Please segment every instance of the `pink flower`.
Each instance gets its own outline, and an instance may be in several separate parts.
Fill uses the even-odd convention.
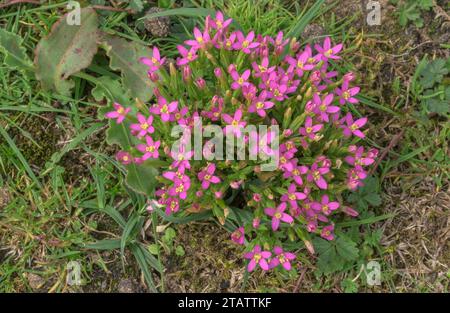
[[[211,19],[211,26],[219,31],[221,31],[225,29],[231,24],[232,20],[233,19],[230,19],[224,20],[224,16],[223,16],[222,12],[218,11],[216,13],[215,19]]]
[[[287,270],[291,270],[291,265],[290,261],[295,259],[296,258],[295,254],[294,254],[290,252],[284,252],[282,248],[279,246],[275,246],[273,250],[275,254],[275,256],[271,259],[270,264],[270,268],[274,268],[278,266],[280,264]]]
[[[286,56],[286,61],[290,64],[289,71],[295,71],[295,72],[299,77],[303,76],[304,71],[309,71],[313,69],[314,65],[313,64],[309,64],[308,61],[311,56],[310,54],[310,50],[306,50],[299,55],[298,54],[296,59],[290,56]]]
[[[296,187],[296,186],[293,182],[288,188],[288,190],[286,194],[285,194],[281,197],[281,201],[285,202],[289,202],[292,207],[294,209],[298,207],[297,200],[303,200],[307,198],[306,194],[301,192],[297,192]]]
[[[341,105],[343,105],[347,102],[353,104],[355,104],[359,102],[359,100],[353,97],[359,93],[360,89],[359,87],[355,87],[349,88],[349,84],[347,80],[343,80],[342,88],[336,88],[335,92],[340,97],[339,101]]]
[[[265,110],[272,108],[274,105],[274,103],[270,101],[266,101],[266,100],[268,96],[266,91],[262,91],[260,95],[256,98],[253,100],[252,104],[248,107],[248,112],[252,113],[256,112],[259,116],[263,117],[267,116]]]
[[[178,147],[178,151],[173,153],[170,155],[174,161],[173,163],[172,161],[171,167],[180,169],[180,170],[184,171],[185,169],[189,169],[191,168],[189,160],[191,159],[194,154],[194,150],[188,151],[186,151],[186,147],[183,143]]]
[[[158,100],[158,106],[155,106],[150,109],[152,113],[160,115],[163,122],[167,122],[169,121],[171,117],[171,113],[176,111],[178,105],[178,101],[174,101],[169,104],[167,104],[167,100],[163,97],[159,97]]]
[[[311,117],[310,116],[306,117],[306,118],[304,127],[301,127],[299,131],[300,134],[309,138],[313,140],[316,136],[315,134],[320,131],[323,127],[323,124],[319,124],[313,125],[313,121]]]
[[[149,58],[144,57],[140,58],[141,63],[142,63],[148,66],[149,68],[150,73],[157,71],[164,63],[165,62],[165,58],[161,58],[160,55],[160,53],[157,47],[154,47],[153,50],[152,56],[153,57]]]
[[[136,148],[143,153],[142,160],[144,160],[144,161],[149,158],[155,158],[155,159],[159,157],[158,149],[160,145],[160,141],[158,141],[154,142],[153,139],[149,136],[145,136],[146,141],[146,145],[144,144],[138,144]]]
[[[231,85],[231,88],[235,90],[238,89],[247,84],[247,81],[250,75],[250,71],[249,69],[245,70],[241,76],[239,74],[234,68],[230,73],[230,74],[234,81],[233,82]]]
[[[169,121],[173,122],[176,121],[179,125],[183,125],[183,126],[187,125],[187,119],[183,117],[185,117],[189,110],[188,107],[184,107],[179,110],[177,108],[172,114],[170,117]]]
[[[329,122],[329,118],[328,114],[334,114],[340,111],[340,109],[338,106],[334,106],[330,105],[333,100],[334,95],[333,94],[329,94],[325,95],[322,100],[320,97],[316,92],[313,96],[313,101],[316,106],[314,112],[315,113],[319,115],[321,120],[325,122]]]
[[[116,155],[116,159],[120,162],[125,165],[127,165],[133,162],[133,159],[130,153],[125,151],[119,151]]]
[[[131,108],[125,108],[121,105],[118,103],[113,103],[113,106],[115,110],[116,111],[112,111],[105,114],[105,117],[108,118],[112,119],[116,119],[116,123],[118,124],[122,123],[128,113],[130,112]]]
[[[321,237],[328,240],[332,240],[334,239],[334,235],[333,233],[334,229],[334,225],[332,224],[333,225],[326,226],[322,229],[321,233]]]
[[[241,31],[239,31],[235,34],[237,34],[237,42],[233,45],[233,49],[242,51],[246,54],[250,54],[251,52],[250,48],[251,49],[253,49],[259,46],[259,42],[253,42],[255,35],[253,31],[249,32],[247,36],[245,38]]]
[[[168,198],[165,204],[166,205],[166,209],[165,211],[166,215],[170,215],[179,211],[179,200],[176,198]]]
[[[255,62],[252,63],[252,65],[254,72],[254,77],[260,77],[264,74],[268,74],[272,73],[275,69],[275,66],[273,66],[269,68],[269,61],[268,57],[264,57],[262,60],[260,65]]]
[[[316,43],[315,48],[318,51],[320,56],[323,61],[327,61],[329,59],[339,59],[341,58],[335,55],[340,52],[342,49],[343,45],[339,44],[333,47],[331,47],[331,40],[328,36],[324,41],[324,42],[323,46],[317,45]]]
[[[281,53],[279,52],[282,52],[282,48],[287,44],[289,43],[289,39],[283,39],[283,33],[281,30],[274,39],[270,38],[270,41],[275,48],[275,52],[277,55]]]
[[[246,123],[245,121],[241,121],[242,115],[242,111],[243,110],[239,109],[235,111],[234,118],[227,114],[222,114],[222,117],[224,121],[228,124],[225,128],[225,134],[229,134],[231,133],[239,137],[242,135],[242,129],[245,127]]]
[[[328,195],[323,195],[322,198],[321,203],[315,202],[313,202],[311,206],[314,210],[322,212],[327,216],[331,214],[334,211],[339,208],[339,203],[337,202],[330,202],[329,199]]]
[[[153,116],[151,115],[147,118],[143,115],[141,113],[137,113],[137,118],[139,123],[130,125],[130,128],[136,132],[138,138],[141,138],[147,134],[150,134],[154,132],[154,128],[152,125],[153,120]]]
[[[276,208],[266,208],[264,211],[266,214],[272,217],[272,227],[273,231],[276,231],[279,227],[280,221],[282,221],[288,223],[293,223],[294,219],[289,215],[283,212],[286,210],[287,204],[283,202]]]
[[[317,186],[321,189],[327,189],[327,184],[326,180],[321,176],[329,172],[329,168],[327,167],[318,167],[317,163],[315,163],[311,166],[310,170],[307,175],[307,180],[311,182],[312,181],[314,181]]]
[[[250,260],[247,269],[250,273],[251,272],[255,269],[256,265],[259,265],[262,269],[266,271],[269,270],[269,266],[267,262],[267,259],[271,257],[271,252],[267,251],[262,251],[260,245],[255,245],[252,252],[248,252],[244,254],[244,258]]]
[[[192,48],[189,50],[187,50],[184,46],[180,45],[178,45],[177,48],[180,53],[182,57],[177,60],[177,65],[180,66],[187,64],[195,60],[198,56],[196,53],[196,49]]]
[[[353,134],[354,135],[361,138],[364,138],[365,136],[363,132],[358,129],[365,125],[367,121],[366,117],[361,118],[354,121],[352,116],[351,113],[347,113],[347,115],[340,121],[346,123],[346,126],[344,123],[341,127],[343,128],[343,132],[344,136],[349,137]]]
[[[295,165],[290,171],[286,170],[283,175],[284,178],[293,178],[296,183],[300,186],[303,185],[303,181],[301,175],[305,174],[308,172],[308,168],[305,166],[299,166]]]
[[[206,169],[202,170],[198,175],[199,180],[201,181],[201,185],[203,189],[208,189],[210,183],[215,184],[221,183],[220,182],[220,177],[216,176],[213,175],[216,169],[215,163],[211,163],[207,165]]]
[[[371,157],[369,157],[369,152],[366,157],[364,154],[364,147],[360,146],[355,150],[353,155],[346,156],[344,160],[349,164],[355,166],[355,168],[360,169],[358,170],[363,170],[362,166],[367,166],[373,164],[375,160]]]
[[[244,227],[238,227],[231,235],[231,237],[232,241],[240,245],[243,245],[245,240],[245,238]]]
[[[183,179],[174,178],[174,185],[169,189],[168,194],[172,196],[177,196],[181,199],[183,199],[183,200],[187,198],[187,191],[189,190],[190,186],[190,179],[185,179],[183,176]]]
[[[185,41],[186,44],[190,46],[194,49],[196,50],[201,48],[205,48],[206,44],[210,42],[210,37],[208,31],[206,30],[202,33],[196,26],[193,31],[195,40],[189,40]]]

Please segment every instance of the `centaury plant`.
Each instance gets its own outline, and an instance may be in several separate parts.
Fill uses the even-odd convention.
[[[273,37],[231,30],[231,19],[225,19],[220,11],[213,17],[207,16],[203,29],[194,28],[194,37],[178,47],[180,55],[176,61],[170,62],[154,46],[152,56],[142,56],[141,61],[148,69],[148,77],[154,83],[153,100],[149,106],[137,101],[134,106],[116,102],[106,117],[112,120],[110,135],[123,136],[115,142],[126,142],[116,158],[128,168],[132,187],[146,194],[149,199],[148,210],[159,214],[170,221],[214,217],[231,232],[231,240],[244,247],[244,258],[248,260],[248,272],[258,267],[267,270],[275,268],[290,270],[299,258],[294,251],[287,251],[297,242],[302,243],[310,252],[314,252],[313,238],[318,237],[331,241],[335,239],[334,229],[337,221],[345,216],[356,217],[358,212],[344,203],[342,193],[348,190],[356,190],[367,176],[365,169],[374,162],[378,152],[360,145],[367,118],[356,118],[350,112],[347,104],[356,105],[359,88],[351,85],[355,75],[349,72],[342,77],[333,68],[333,64],[339,61],[343,44],[333,45],[329,37],[320,45],[302,47],[296,40],[285,39],[281,31]],[[158,171],[156,178],[150,177]],[[120,135],[120,129],[126,132]]]

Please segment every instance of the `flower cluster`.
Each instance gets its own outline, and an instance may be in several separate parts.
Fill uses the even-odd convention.
[[[222,223],[236,228],[230,237],[234,243],[247,246],[244,258],[249,260],[248,270],[253,271],[257,265],[264,270],[280,267],[290,270],[296,254],[282,250],[287,242],[304,241],[307,248],[311,247],[310,236],[316,235],[328,240],[334,240],[335,220],[344,216],[357,216],[358,212],[342,203],[341,192],[362,186],[368,167],[373,163],[378,153],[375,149],[367,150],[357,143],[365,136],[363,128],[368,118],[354,117],[347,106],[357,104],[358,87],[350,87],[355,74],[349,73],[340,78],[338,72],[332,69],[332,61],[339,61],[343,44],[333,45],[329,37],[321,44],[302,46],[294,40],[284,39],[282,31],[274,38],[249,32],[232,31],[232,21],[218,11],[215,17],[207,16],[204,29],[194,28],[194,37],[178,47],[179,56],[175,63],[169,63],[155,46],[151,58],[144,57],[140,60],[148,69],[148,74],[154,85],[154,103],[147,108],[140,106],[126,108],[116,102],[113,112],[107,113],[106,117],[128,125],[135,144],[132,150],[118,152],[117,159],[125,165],[133,163],[144,166],[156,158],[159,162],[158,187],[154,194],[166,214],[195,214],[209,209]],[[211,140],[203,140],[199,158],[195,158],[190,136],[199,118],[206,124],[199,127],[204,130],[210,125],[218,126],[225,135],[240,139],[245,143],[256,141],[258,150],[268,156],[276,156],[279,165],[272,171],[266,173],[260,169],[265,160],[252,159],[226,160],[208,158],[215,152]],[[279,126],[280,132],[268,131],[264,133],[246,132],[247,125]],[[179,138],[174,138],[171,131],[174,126],[181,127],[183,135]],[[240,215],[234,211],[242,210],[251,213]],[[259,153],[250,149],[249,156]],[[279,142],[279,146],[273,147],[273,142]]]

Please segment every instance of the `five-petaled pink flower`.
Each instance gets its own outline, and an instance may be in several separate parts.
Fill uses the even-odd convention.
[[[304,127],[301,127],[299,131],[300,134],[309,138],[313,140],[316,136],[316,133],[320,131],[323,128],[323,124],[317,124],[313,125],[313,121],[311,117],[310,116],[306,117],[306,118]]]
[[[287,203],[283,202],[276,208],[266,208],[264,211],[266,214],[272,217],[272,228],[275,232],[279,227],[281,221],[288,223],[293,223],[294,219],[288,214],[283,212],[287,209]]]
[[[220,183],[220,179],[219,177],[214,175],[216,168],[215,163],[211,163],[207,165],[206,169],[202,170],[198,175],[199,180],[201,181],[201,185],[203,189],[208,189],[211,183],[216,184]]]
[[[230,74],[234,81],[233,82],[232,81],[231,88],[235,90],[240,88],[247,84],[247,80],[249,79],[251,71],[248,69],[244,71],[242,75],[238,75],[240,74],[234,69],[230,72]]]
[[[334,232],[333,234],[334,228],[334,224],[323,227],[323,228],[321,232],[321,237],[322,237],[328,240],[333,240],[334,238]]]
[[[358,137],[363,138],[365,137],[364,133],[360,130],[358,129],[365,125],[367,121],[367,117],[360,118],[354,121],[352,116],[351,113],[347,113],[347,115],[341,120],[346,123],[341,126],[343,128],[343,132],[344,136],[349,137],[353,134],[354,135]]]
[[[242,129],[245,127],[246,123],[245,121],[241,121],[242,117],[242,111],[243,110],[239,109],[235,111],[234,118],[227,114],[222,114],[222,117],[224,121],[228,124],[225,128],[225,134],[229,134],[231,133],[238,137],[241,137],[242,133]]]
[[[281,201],[285,202],[289,202],[292,208],[296,209],[298,206],[297,200],[303,200],[307,198],[307,195],[304,193],[296,191],[296,187],[295,183],[291,183],[286,194],[282,195],[281,200]]]
[[[138,123],[134,124],[131,124],[130,127],[132,130],[136,131],[138,139],[139,138],[141,138],[147,134],[150,134],[154,132],[154,128],[152,125],[153,120],[153,116],[151,115],[147,118],[143,115],[141,113],[137,113],[137,115]]]
[[[262,269],[266,271],[269,270],[269,265],[267,261],[271,257],[272,253],[269,251],[262,251],[261,246],[259,245],[255,245],[255,246],[251,252],[248,252],[244,254],[244,258],[250,260],[247,269],[250,273],[251,272],[255,269],[256,265],[259,265]]]
[[[355,104],[359,102],[359,100],[353,97],[355,96],[359,93],[360,89],[360,87],[355,87],[349,88],[349,82],[348,80],[344,80],[342,84],[341,88],[336,88],[335,93],[340,97],[339,102],[342,106],[343,105],[347,102],[353,104]]]
[[[313,163],[307,175],[307,180],[310,182],[314,181],[317,186],[321,189],[327,189],[327,183],[325,179],[324,179],[322,175],[324,175],[328,173],[330,168],[326,167],[319,167],[317,163]]]
[[[146,144],[138,144],[136,148],[143,153],[142,160],[146,160],[150,158],[155,158],[155,159],[159,157],[158,149],[160,145],[160,141],[156,141],[155,143],[151,137],[147,135],[145,138],[146,142]]]
[[[339,53],[342,49],[343,45],[339,44],[333,47],[331,45],[331,40],[328,36],[324,41],[323,46],[321,46],[317,44],[315,45],[315,49],[318,51],[320,56],[323,61],[327,61],[329,59],[339,59],[341,58],[335,54]]]
[[[177,48],[180,53],[181,56],[182,57],[177,60],[177,65],[179,66],[187,64],[195,60],[198,56],[196,53],[196,51],[193,47],[189,50],[184,47],[185,46],[179,45],[178,44]]]
[[[116,111],[112,111],[105,114],[105,117],[108,118],[112,119],[116,119],[116,123],[118,124],[122,123],[128,113],[130,112],[131,108],[125,108],[121,105],[118,103],[113,103],[113,106],[115,110]]]
[[[266,116],[266,112],[265,110],[272,108],[274,105],[274,103],[270,101],[266,101],[267,97],[268,99],[267,93],[264,89],[258,97],[253,99],[252,104],[248,107],[248,112],[252,113],[256,112],[259,116],[264,117]]]
[[[216,14],[215,19],[211,19],[211,26],[219,31],[221,31],[228,27],[229,25],[230,23],[231,25],[232,20],[231,18],[226,20],[225,20],[222,12],[218,11]]]
[[[193,31],[195,40],[189,40],[185,41],[186,44],[197,50],[197,49],[204,48],[206,44],[210,42],[210,37],[209,33],[207,29],[202,33],[196,26]]]
[[[253,31],[249,32],[245,38],[244,35],[241,31],[237,31],[237,42],[233,44],[233,49],[240,50],[246,54],[250,54],[251,53],[251,49],[253,49],[259,46],[259,42],[253,42],[255,35]]]
[[[270,268],[274,268],[281,264],[283,268],[287,270],[291,270],[292,267],[290,261],[294,260],[296,257],[294,253],[282,251],[284,250],[279,246],[275,246],[273,250],[275,254],[275,256],[271,259],[270,264]]]
[[[141,63],[146,64],[149,68],[149,72],[152,73],[156,71],[164,64],[165,60],[165,58],[161,58],[159,50],[156,46],[155,48],[154,46],[152,56],[153,57],[149,58],[144,57],[140,58]]]
[[[329,215],[338,208],[339,208],[339,202],[333,201],[335,202],[330,202],[329,200],[329,196],[325,194],[325,195],[322,196],[321,203],[317,202],[312,202],[311,206],[314,210],[319,211],[326,215],[327,216]]]
[[[166,99],[162,97],[158,97],[158,106],[154,106],[150,109],[152,113],[160,115],[163,122],[167,122],[169,121],[171,117],[171,113],[175,112],[177,108],[178,104],[178,101],[174,101],[168,104]]]

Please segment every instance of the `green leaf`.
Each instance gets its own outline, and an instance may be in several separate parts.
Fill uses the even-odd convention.
[[[96,79],[96,86],[92,89],[91,93],[95,100],[99,102],[106,98],[111,105],[113,102],[117,102],[125,106],[131,105],[130,96],[124,90],[119,81],[108,76],[103,76]],[[104,114],[110,109],[112,109],[112,105],[110,106],[106,106],[100,110],[101,116],[98,118],[104,118]]]
[[[127,166],[127,172],[126,181],[127,185],[135,191],[149,196],[153,193],[156,182],[156,178],[155,178],[158,173],[156,169],[150,166],[143,164],[141,165],[131,164]]]
[[[175,253],[176,255],[181,257],[185,255],[185,251],[183,247],[180,245],[178,245],[175,250]]]
[[[85,243],[84,248],[88,249],[103,250],[112,250],[120,248],[121,239],[104,239],[91,244],[86,244]]]
[[[420,75],[420,79],[419,83],[425,88],[431,88],[435,84],[441,82],[444,76],[448,73],[448,69],[446,67],[446,61],[443,59],[436,59],[427,64],[427,65],[423,70]]]
[[[35,64],[37,78],[41,83],[44,89],[57,91],[59,93],[65,95],[69,95],[74,83],[68,79],[71,75],[76,73],[89,66],[97,50],[98,28],[98,22],[97,15],[94,9],[90,8],[83,8],[81,11],[81,21],[80,25],[69,25],[66,21],[67,14],[60,18],[53,26],[50,34],[39,42],[36,49]]]
[[[140,217],[137,213],[133,213],[127,222],[123,230],[121,238],[120,247],[121,255],[124,256],[125,249],[127,242],[131,241],[132,239],[136,239],[130,236],[132,233],[140,218]]]
[[[341,287],[345,293],[357,293],[358,291],[358,284],[352,280],[348,278],[347,278],[342,281],[341,282]]]
[[[4,61],[6,65],[19,70],[33,71],[33,64],[27,54],[25,49],[22,45],[23,39],[19,36],[13,33],[9,32],[4,29],[0,28],[0,52],[2,52],[6,55]]]
[[[317,238],[313,240],[314,247],[318,255],[317,265],[320,272],[325,273],[323,274],[328,274],[336,272],[340,270],[344,267],[344,260],[338,257],[335,244],[333,241],[328,241],[321,238]]]
[[[353,261],[357,259],[358,257],[358,248],[356,248],[356,243],[351,240],[346,236],[342,234],[341,233],[338,237],[337,235],[336,243],[336,247],[338,255],[347,261]]]
[[[432,98],[430,99],[426,99],[424,102],[425,108],[426,106],[427,111],[436,113],[440,114],[444,114],[449,112],[450,107],[450,103],[449,99],[445,100],[441,100],[436,98]]]
[[[159,245],[157,244],[152,244],[150,245],[149,245],[148,249],[150,253],[154,255],[158,255],[159,253]]]
[[[152,292],[157,292],[157,290],[153,280],[152,275],[148,267],[147,261],[141,247],[140,246],[136,244],[131,244],[133,245],[130,245],[131,250],[143,274],[149,288]]]
[[[313,4],[305,14],[300,17],[296,24],[292,26],[288,33],[286,35],[287,38],[298,37],[303,31],[306,26],[313,20],[317,17],[321,7],[325,0],[318,0]]]
[[[133,98],[138,98],[144,102],[148,101],[152,96],[153,85],[147,74],[148,68],[138,60],[142,57],[151,57],[152,53],[149,47],[144,46],[134,42],[129,42],[122,38],[105,34],[102,37],[102,45],[110,59],[110,67],[114,70],[119,70],[122,74],[122,82],[124,87],[130,91],[130,96]]]

